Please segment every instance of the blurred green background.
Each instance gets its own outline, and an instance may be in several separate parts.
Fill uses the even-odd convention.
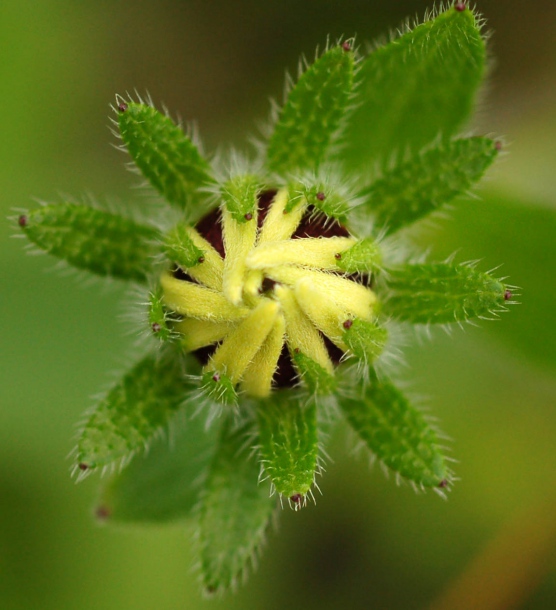
[[[443,257],[458,249],[457,261],[480,258],[483,271],[503,263],[500,273],[522,288],[521,304],[496,322],[412,342],[407,351],[409,388],[423,397],[450,437],[460,479],[446,503],[434,494],[416,495],[408,486],[399,488],[363,458],[352,459],[349,436],[338,434],[330,450],[334,460],[319,483],[324,495],[300,514],[285,509],[257,571],[239,593],[222,600],[202,601],[192,567],[192,532],[179,528],[131,530],[98,527],[92,517],[98,478],[92,477],[77,487],[69,477],[67,455],[72,448],[75,425],[98,391],[132,358],[134,337],[122,316],[125,290],[57,272],[51,258],[26,256],[8,221],[0,223],[1,314],[0,387],[0,608],[7,610],[238,608],[265,609],[295,607],[327,609],[500,608],[556,608],[556,376],[555,274],[556,266],[556,5],[551,1],[483,0],[478,3],[494,33],[491,44],[493,71],[480,104],[474,130],[504,136],[509,155],[496,166],[475,197],[459,201],[446,222],[424,226],[419,239],[433,243],[433,257]],[[316,45],[345,33],[369,41],[410,15],[422,15],[429,2],[380,0],[201,2],[5,0],[0,4],[0,202],[3,218],[36,200],[59,201],[67,194],[143,206],[145,195],[132,188],[138,180],[123,169],[125,157],[110,146],[108,107],[117,92],[144,91],[187,121],[196,120],[207,149],[234,144],[242,146],[269,112],[268,96],[282,98],[284,67],[295,73],[300,52],[312,56]]]

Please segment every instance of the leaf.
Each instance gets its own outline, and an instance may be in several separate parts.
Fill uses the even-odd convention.
[[[183,269],[188,269],[196,266],[205,261],[205,252],[196,246],[190,234],[191,228],[181,223],[173,228],[164,238],[164,247],[167,258],[172,261],[177,263]]]
[[[252,426],[252,422],[236,427],[229,416],[224,423],[219,443],[210,468],[200,507],[200,534],[202,579],[206,591],[210,593],[222,592],[234,586],[245,574],[248,568],[254,561],[264,541],[276,500],[269,497],[268,486],[258,484],[260,465],[249,453],[248,436]]]
[[[505,301],[508,296],[507,287],[499,280],[490,274],[478,271],[472,265],[464,264],[437,263],[433,264],[408,265],[395,269],[388,270],[387,287],[383,309],[385,313],[398,319],[416,324],[460,322],[474,318],[491,318],[501,311],[505,311]]]
[[[76,450],[76,462],[82,471],[89,471],[96,468],[113,464],[118,461],[125,463],[139,450],[144,448],[156,434],[160,432],[183,403],[187,395],[188,386],[185,380],[183,362],[178,352],[169,350],[161,354],[149,354],[140,361],[113,386],[98,404],[83,427]]]
[[[165,309],[161,295],[158,293],[149,293],[149,303],[148,318],[152,333],[161,341],[167,341],[177,336],[168,325],[169,320],[169,316]]]
[[[259,427],[261,457],[264,469],[278,493],[292,499],[296,503],[300,503],[300,498],[309,492],[314,481],[318,455],[318,439],[315,401],[311,401],[305,406],[299,397],[295,397],[290,393],[277,394],[272,400],[258,402],[257,414]]]
[[[371,52],[358,71],[354,87],[356,94],[353,110],[347,118],[344,136],[345,143],[339,159],[353,172],[370,172],[374,161],[384,164],[389,161],[393,153],[402,154],[408,149],[417,151],[440,135],[446,139],[456,132],[467,119],[472,111],[477,91],[485,72],[485,44],[480,32],[480,18],[470,10],[458,11],[452,6],[444,12]]]
[[[171,204],[182,210],[187,211],[196,219],[209,209],[199,204],[202,200],[198,194],[200,187],[212,182],[210,166],[187,135],[168,117],[160,113],[152,106],[130,102],[119,104],[118,123],[121,136],[131,157],[142,173],[156,190]],[[196,209],[191,209],[191,203],[195,203]]]
[[[213,423],[208,429],[204,418],[194,415],[169,439],[157,439],[145,455],[137,456],[126,469],[112,477],[103,485],[96,513],[99,518],[106,519],[111,523],[168,523],[189,518],[199,499],[202,483],[213,454],[213,448],[217,441],[218,427]]]
[[[222,187],[222,200],[224,205],[234,220],[239,223],[246,223],[253,219],[256,214],[258,200],[257,196],[261,189],[260,180],[257,176],[251,175],[239,175],[228,181]]]
[[[338,128],[348,102],[352,87],[354,62],[353,53],[342,46],[334,46],[325,53],[301,75],[296,85],[290,92],[270,138],[267,156],[267,165],[270,170],[282,174],[299,170],[316,170],[324,159],[327,150]]]
[[[382,178],[360,193],[361,205],[366,212],[373,215],[378,226],[385,228],[386,234],[393,233],[399,229],[416,221],[449,202],[458,195],[463,193],[479,180],[498,154],[497,143],[488,138],[474,137],[440,144],[428,150],[413,155],[410,159],[384,174]]]
[[[235,384],[232,379],[223,373],[212,370],[203,372],[200,389],[202,394],[213,401],[226,405],[232,405],[236,406],[238,403],[238,395],[235,388]]]
[[[342,254],[336,263],[339,268],[348,273],[358,273],[373,272],[379,270],[382,264],[382,254],[380,248],[374,239],[370,238],[366,238],[354,244],[350,249],[340,253]]]
[[[318,363],[302,352],[298,349],[293,351],[291,355],[292,360],[301,378],[311,393],[316,394],[332,394],[336,388],[336,379],[332,374]]]
[[[343,340],[353,354],[358,358],[366,363],[372,363],[383,351],[387,338],[387,331],[376,324],[372,322],[358,318],[349,321],[349,324],[344,324]]]
[[[370,374],[370,381],[363,389],[360,396],[340,397],[339,403],[350,424],[374,455],[392,470],[420,487],[446,487],[450,479],[450,474],[438,445],[437,434],[424,417],[389,380],[377,377],[372,368]]]
[[[347,223],[348,213],[351,208],[348,199],[345,195],[331,187],[326,181],[321,181],[310,186],[302,184],[298,185],[293,184],[288,188],[294,192],[296,197],[304,197],[308,205],[343,224]],[[295,201],[295,197],[291,204]]]
[[[548,371],[554,371],[556,367],[556,325],[554,321],[554,304],[556,300],[556,284],[550,280],[552,270],[556,268],[556,249],[553,244],[556,233],[556,209],[542,200],[520,197],[506,187],[499,190],[485,193],[483,201],[471,200],[462,201],[453,212],[453,222],[448,223],[445,231],[435,239],[435,251],[444,256],[464,245],[463,256],[480,256],[490,263],[504,260],[503,275],[508,275],[513,283],[519,285],[519,289],[510,288],[513,297],[506,303],[523,302],[522,306],[512,307],[511,316],[506,317],[497,324],[487,324],[484,329],[495,336],[520,361],[525,358]]]
[[[65,260],[75,267],[89,271],[99,275],[145,283],[153,264],[153,257],[160,251],[157,243],[160,238],[159,232],[154,228],[139,224],[127,218],[87,206],[66,203],[41,207],[20,218],[20,225],[29,240],[48,253]]]

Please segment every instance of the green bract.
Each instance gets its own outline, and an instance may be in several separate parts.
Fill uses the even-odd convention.
[[[399,255],[407,228],[469,190],[499,154],[500,144],[486,137],[462,137],[459,133],[470,113],[485,69],[485,47],[478,16],[458,2],[362,57],[351,40],[332,45],[300,75],[275,119],[263,157],[241,164],[234,159],[224,163],[207,161],[183,130],[149,104],[117,98],[117,124],[124,146],[143,175],[175,211],[141,222],[95,208],[67,203],[47,205],[19,217],[20,228],[35,245],[81,269],[139,284],[145,295],[144,326],[153,337],[148,351],[105,395],[84,422],[76,450],[75,468],[81,475],[132,463],[104,484],[97,514],[110,522],[198,521],[203,586],[211,593],[233,586],[258,554],[278,499],[297,509],[305,505],[319,474],[330,427],[344,417],[375,458],[417,489],[449,490],[453,477],[440,448],[438,432],[386,374],[391,328],[398,324],[446,324],[496,316],[512,298],[511,286],[471,264],[402,262]],[[162,433],[172,430],[170,446]]]

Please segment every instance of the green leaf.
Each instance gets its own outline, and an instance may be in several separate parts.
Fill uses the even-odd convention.
[[[195,245],[188,232],[188,227],[181,222],[167,234],[164,239],[164,247],[166,255],[168,259],[178,264],[183,269],[188,269],[198,265],[204,261],[204,252]]]
[[[351,247],[350,249],[341,253],[341,257],[337,261],[337,266],[347,273],[360,273],[373,272],[380,269],[382,262],[382,254],[378,245],[374,239],[370,238],[365,238]]]
[[[311,401],[307,404],[302,404],[301,398],[292,396],[290,392],[278,394],[272,400],[260,401],[257,411],[259,425],[260,445],[263,466],[277,492],[298,504],[303,496],[309,492],[314,481],[317,468],[318,450],[318,439],[315,401]]]
[[[337,220],[341,223],[346,223],[350,206],[347,198],[324,182],[319,182],[311,186],[303,185],[296,187],[290,186],[290,191],[296,192],[296,195],[300,195],[306,199],[308,205],[313,207],[328,216]]]
[[[226,182],[222,188],[222,199],[225,206],[235,221],[241,223],[245,223],[253,219],[256,214],[258,201],[257,197],[260,190],[260,180],[257,176],[249,175],[239,175]]]
[[[345,329],[343,333],[342,339],[354,355],[361,360],[367,363],[372,363],[383,351],[387,338],[387,331],[374,323],[362,319],[356,318],[348,325],[344,324]]]
[[[479,180],[498,154],[497,144],[489,138],[474,137],[441,144],[423,152],[415,154],[407,161],[387,172],[378,180],[360,194],[365,212],[372,214],[377,225],[385,228],[386,233],[392,233],[403,227],[412,223],[449,202],[458,195],[463,193]]]
[[[162,354],[150,354],[145,357],[117,382],[98,404],[83,427],[76,450],[76,463],[82,471],[87,471],[119,462],[124,463],[138,451],[146,447],[156,433],[160,433],[183,403],[189,388],[185,381],[183,362],[178,352],[168,350]]]
[[[388,270],[384,305],[383,309],[384,313],[400,320],[407,321],[417,324],[459,322],[475,318],[491,318],[505,309],[505,300],[508,296],[507,287],[499,280],[490,274],[478,271],[472,265],[466,264],[437,263],[429,264],[408,265],[395,269]]]
[[[350,424],[374,455],[395,472],[420,487],[446,487],[451,477],[439,448],[437,434],[427,422],[422,413],[412,405],[404,395],[387,379],[379,379],[371,368],[370,373],[370,382],[364,388],[360,396],[341,397],[339,402]]]
[[[547,204],[548,199],[535,199],[530,196],[521,197],[513,190],[513,185],[506,185],[498,190],[482,194],[482,200],[471,199],[462,201],[452,212],[453,219],[442,233],[434,237],[435,251],[440,258],[462,246],[462,256],[481,256],[487,261],[504,261],[502,275],[508,275],[513,283],[518,284],[520,289],[508,287],[513,296],[508,302],[523,302],[523,306],[512,308],[511,314],[496,324],[485,325],[483,330],[494,335],[521,363],[524,358],[552,373],[556,368],[556,325],[554,321],[554,304],[556,300],[556,284],[550,280],[551,270],[556,269],[556,249],[553,244],[556,233],[556,207]]]
[[[171,204],[190,213],[197,219],[206,209],[198,204],[202,201],[198,194],[199,188],[213,181],[209,165],[187,135],[168,117],[158,112],[154,107],[143,104],[121,102],[119,106],[118,122],[120,133],[129,153],[137,166],[154,188]],[[197,209],[188,209],[194,202]]]
[[[393,153],[403,154],[407,148],[416,152],[439,135],[447,139],[459,129],[472,111],[477,91],[485,72],[485,43],[480,32],[480,19],[470,10],[458,11],[452,6],[443,13],[371,52],[357,73],[354,89],[357,93],[353,110],[347,120],[347,126],[344,133],[345,145],[339,158],[354,173],[362,171],[368,174],[376,160],[386,165]]]
[[[148,318],[152,333],[161,341],[166,341],[176,336],[176,335],[168,325],[169,316],[164,305],[162,297],[160,293],[149,293],[149,303]]]
[[[153,264],[153,257],[160,251],[157,243],[160,238],[159,232],[155,229],[135,222],[121,216],[87,206],[66,203],[41,207],[20,218],[20,225],[29,240],[45,251],[66,261],[75,267],[89,271],[99,275],[145,283]]]
[[[336,378],[328,372],[324,367],[302,352],[295,349],[291,355],[293,363],[298,371],[301,378],[308,388],[311,393],[318,394],[331,394],[336,388]]]
[[[238,395],[233,381],[226,374],[213,370],[209,370],[203,373],[201,381],[201,392],[210,399],[221,404],[230,405],[237,405],[238,401]]]
[[[99,518],[107,520],[111,523],[168,523],[189,518],[199,499],[202,483],[211,460],[218,435],[218,427],[215,422],[207,428],[204,417],[195,416],[186,421],[184,425],[174,432],[169,439],[164,438],[156,440],[145,455],[137,456],[122,472],[112,476],[102,488],[96,513]]]
[[[267,156],[268,169],[282,174],[299,170],[316,170],[324,159],[328,148],[340,124],[351,93],[354,61],[353,54],[350,50],[344,50],[343,46],[335,46],[326,52],[301,75],[297,83],[290,93],[284,106],[281,110],[278,121],[270,138]]]
[[[263,543],[275,505],[275,500],[269,497],[268,486],[258,484],[260,465],[254,457],[250,456],[249,435],[252,430],[252,421],[235,428],[231,417],[227,417],[223,427],[222,434],[209,472],[200,507],[200,529],[201,565],[203,584],[208,593],[222,592],[232,587],[245,576],[250,564],[253,564]]]

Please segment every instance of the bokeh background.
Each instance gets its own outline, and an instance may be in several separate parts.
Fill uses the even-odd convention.
[[[105,288],[56,272],[53,259],[26,256],[8,221],[0,221],[0,606],[3,610],[130,609],[274,609],[292,607],[328,609],[499,608],[556,608],[556,327],[554,323],[556,296],[556,4],[551,0],[483,0],[478,3],[492,30],[492,72],[473,127],[477,133],[503,135],[509,154],[490,173],[475,198],[462,199],[439,229],[424,228],[420,238],[433,244],[431,257],[441,258],[458,249],[457,261],[480,258],[483,271],[503,263],[500,273],[522,288],[521,304],[498,321],[415,342],[406,350],[411,391],[429,397],[427,403],[453,441],[459,481],[446,502],[431,493],[417,496],[408,486],[399,488],[363,458],[353,459],[345,435],[335,437],[319,503],[298,513],[284,510],[258,570],[238,593],[223,600],[202,600],[193,571],[191,531],[180,527],[126,530],[97,526],[92,516],[98,480],[94,476],[77,486],[70,480],[66,456],[72,447],[75,425],[95,394],[130,359],[134,338],[121,318],[125,290],[117,284]],[[268,97],[282,98],[284,69],[295,72],[300,52],[312,57],[316,45],[343,34],[371,40],[409,15],[422,15],[430,3],[416,0],[270,1],[136,1],[2,0],[0,8],[0,217],[8,217],[14,208],[33,206],[34,200],[61,201],[68,194],[137,206],[144,201],[108,130],[109,105],[117,92],[144,91],[187,121],[196,120],[208,151],[222,144],[242,146],[269,112]]]

